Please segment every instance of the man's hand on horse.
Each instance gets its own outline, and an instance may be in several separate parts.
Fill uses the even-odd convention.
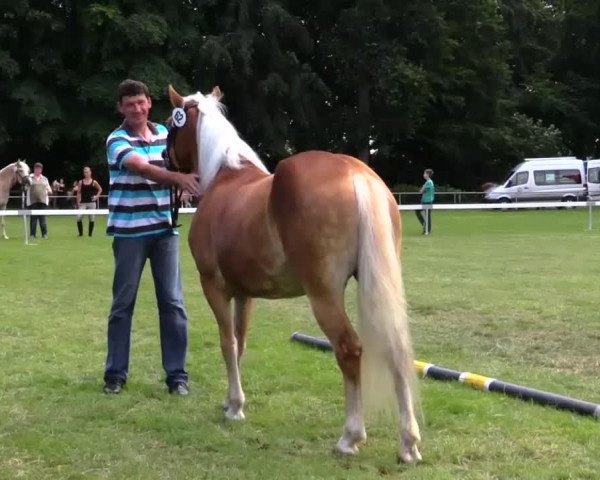
[[[186,191],[195,196],[200,195],[200,189],[199,176],[194,173],[185,174],[184,172],[179,174],[178,184],[179,188]]]

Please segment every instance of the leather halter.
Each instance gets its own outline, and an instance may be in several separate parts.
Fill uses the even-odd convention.
[[[177,134],[180,128],[171,120],[168,129],[168,133],[166,142],[166,146],[162,153],[163,160],[168,171],[179,172],[181,168],[174,162],[169,153],[172,147],[174,147]],[[170,193],[171,225],[172,230],[182,225],[176,223],[178,222],[179,207],[182,195],[183,192],[179,190],[177,186],[170,186]],[[183,107],[185,114],[191,108],[197,108],[197,104],[191,103]]]

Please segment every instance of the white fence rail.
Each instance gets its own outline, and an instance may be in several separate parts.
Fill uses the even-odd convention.
[[[398,208],[401,211],[410,211],[427,209],[438,210],[504,210],[537,209],[576,208],[587,207],[591,210],[594,207],[600,206],[600,201],[590,201],[562,202],[558,201],[556,202],[540,202],[496,203],[451,204],[443,204],[423,205],[419,204],[399,205]],[[91,211],[87,210],[67,209],[47,209],[41,210],[19,209],[11,209],[1,213],[6,216],[40,215],[53,216],[68,216],[92,213],[96,215],[108,215],[108,209],[98,209]],[[194,213],[197,208],[180,208],[179,213]]]
[[[531,202],[509,203],[446,204],[420,205],[398,205],[399,211],[432,210],[510,210],[533,209],[580,208],[588,208],[588,230],[592,230],[593,226],[593,208],[600,205],[600,201],[579,201],[577,202]],[[40,210],[20,209],[11,209],[0,213],[2,215],[9,217],[22,217],[24,226],[25,238],[25,245],[29,244],[27,221],[27,217],[34,215],[57,216],[65,216],[86,215],[90,214],[99,215],[108,215],[109,209],[82,210],[74,209],[44,209]],[[179,212],[183,214],[195,213],[196,208],[180,208]]]

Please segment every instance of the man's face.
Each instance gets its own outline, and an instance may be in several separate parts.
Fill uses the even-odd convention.
[[[37,175],[41,175],[42,171],[42,168],[38,166],[35,166],[34,169],[34,174]]]
[[[126,123],[134,127],[139,127],[147,123],[148,119],[148,115],[151,108],[151,99],[143,94],[123,97],[122,98],[118,105],[118,110],[125,118]]]

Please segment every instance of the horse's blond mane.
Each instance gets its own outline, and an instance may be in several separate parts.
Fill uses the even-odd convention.
[[[233,169],[240,169],[243,165],[243,160],[247,160],[265,173],[269,173],[267,169],[258,156],[248,144],[242,140],[236,130],[223,114],[225,107],[212,94],[204,95],[200,92],[183,98],[185,102],[195,103],[202,114],[198,116],[198,122],[196,126],[196,136],[198,148],[198,157],[200,177],[200,185],[202,192],[206,191],[223,165]]]

